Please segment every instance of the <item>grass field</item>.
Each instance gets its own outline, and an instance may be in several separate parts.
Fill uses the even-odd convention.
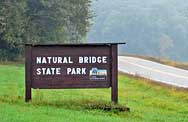
[[[17,66],[14,64],[7,65],[0,65],[0,122],[188,122],[188,92],[184,91],[178,91],[172,88],[163,87],[159,85],[155,85],[151,83],[146,80],[125,75],[119,74],[119,104],[121,105],[130,107],[130,112],[120,112],[113,110],[109,111],[105,111],[97,108],[97,106],[110,105],[110,89],[99,89],[65,90],[33,90],[33,100],[28,104],[24,102],[24,65]]]

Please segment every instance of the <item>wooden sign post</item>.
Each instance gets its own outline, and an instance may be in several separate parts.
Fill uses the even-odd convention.
[[[94,43],[90,44],[25,44],[26,56],[26,60],[25,64],[26,70],[26,81],[25,85],[26,89],[25,96],[25,101],[27,102],[31,100],[32,96],[32,88],[37,89],[50,89],[83,88],[111,88],[111,97],[113,102],[116,103],[118,102],[118,65],[117,56],[118,44],[125,44],[123,43],[99,43],[93,44]]]

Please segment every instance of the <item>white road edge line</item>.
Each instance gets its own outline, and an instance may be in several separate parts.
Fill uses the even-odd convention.
[[[149,70],[156,72],[163,73],[161,74],[166,74],[172,76],[181,78],[188,79],[188,77],[182,76],[175,74],[162,71],[155,69],[154,69],[147,67],[134,63],[129,62],[124,60],[119,59],[119,61],[125,62],[136,66],[139,67]]]
[[[176,87],[184,88],[188,88],[188,86],[184,85],[180,85],[180,84],[167,81],[158,80],[156,79],[152,79],[147,77],[147,80],[148,79],[156,82],[160,82],[166,84],[172,85]],[[135,75],[137,74],[133,72],[129,72],[121,68],[118,68],[119,70],[125,73],[132,74],[130,75]],[[139,76],[144,77],[146,78],[144,75],[140,75],[139,73]]]

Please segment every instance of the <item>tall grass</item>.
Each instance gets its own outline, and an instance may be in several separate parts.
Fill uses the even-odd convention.
[[[107,111],[102,108],[109,107],[115,107],[111,102],[111,98],[110,89],[78,89],[48,90],[44,90],[38,89],[32,90],[33,96],[33,100],[29,103],[25,103],[24,98],[25,91],[24,70],[24,65],[18,66],[15,64],[10,65],[0,65],[0,121],[3,122],[65,122],[84,122],[82,121],[89,122],[141,122],[188,122],[188,92],[184,91],[178,90],[172,87],[166,87],[150,82],[146,79],[138,78],[140,77],[134,77],[122,74],[119,74],[119,103],[118,107],[123,107],[127,106],[130,107],[130,112],[121,112],[114,109]]]

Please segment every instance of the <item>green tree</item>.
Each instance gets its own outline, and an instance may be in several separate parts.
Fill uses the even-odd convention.
[[[91,17],[91,13],[89,8],[90,6],[90,0],[18,0],[0,0],[0,60],[13,60],[23,55],[24,43],[72,43],[83,42],[89,27],[89,22]]]
[[[162,34],[159,42],[159,53],[160,51],[159,59],[162,57],[166,57],[167,51],[174,46],[173,41],[168,35],[164,34]]]
[[[13,60],[16,57],[20,56],[20,55],[23,50],[22,46],[19,44],[22,43],[22,39],[24,34],[24,25],[25,21],[24,18],[25,6],[26,8],[25,0],[18,0],[20,1],[14,0],[1,0],[0,3],[0,42],[0,51],[1,59]]]
[[[89,26],[89,18],[91,17],[89,9],[90,3],[90,1],[86,0],[52,0],[54,1],[48,0],[29,0],[27,1],[28,9],[26,13],[28,19],[27,34],[27,41],[42,42],[42,43],[57,42],[63,43],[72,42],[78,42],[82,41],[82,38],[86,36],[87,29]]]

